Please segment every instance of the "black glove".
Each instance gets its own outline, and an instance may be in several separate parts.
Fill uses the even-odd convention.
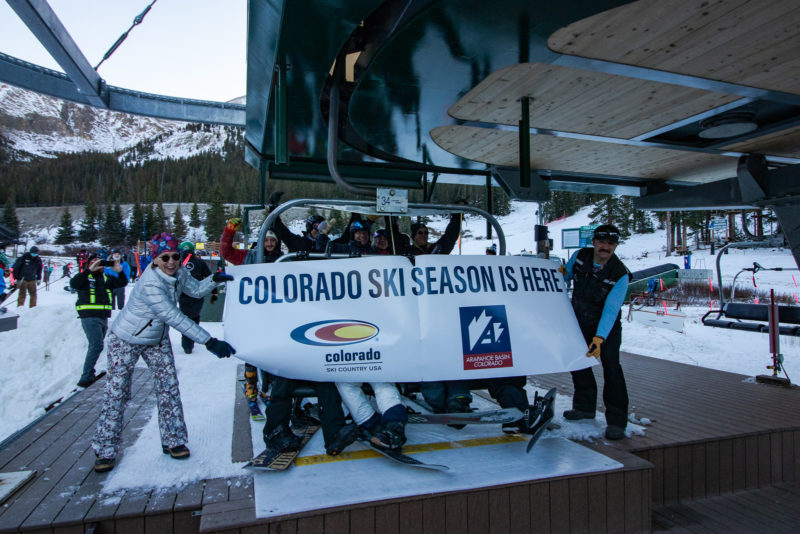
[[[218,300],[218,295],[216,294],[212,294],[210,298],[210,303],[213,304]]]
[[[212,337],[205,345],[209,351],[216,355],[219,358],[226,358],[236,353],[235,349],[231,345],[224,341]]]
[[[223,272],[217,272],[215,273],[214,273],[212,278],[214,282],[220,283],[221,282],[226,282],[234,280],[233,276],[227,274]]]
[[[269,200],[269,204],[268,206],[271,212],[280,202],[280,200],[284,192],[280,191],[275,191],[270,195]]]

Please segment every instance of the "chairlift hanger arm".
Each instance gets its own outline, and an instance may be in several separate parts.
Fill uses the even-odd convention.
[[[108,96],[102,93],[104,84],[102,79],[83,54],[56,14],[45,0],[7,0],[11,7],[53,58],[61,67],[80,93],[86,98],[89,104],[104,109],[108,109]]]
[[[258,243],[262,243],[268,230],[280,214],[292,208],[298,207],[315,206],[321,204],[328,207],[369,208],[358,213],[379,214],[374,209],[376,200],[332,199],[310,199],[306,198],[291,200],[276,207],[265,219],[259,232]],[[492,226],[496,230],[499,244],[499,255],[506,255],[506,246],[504,233],[497,219],[484,210],[472,206],[452,204],[439,204],[409,203],[408,207],[413,210],[435,210],[439,213],[472,213],[484,217]],[[264,251],[262,246],[257,246],[256,263],[262,263],[264,259]],[[408,213],[379,213],[383,215],[408,216]]]
[[[722,254],[729,248],[740,248],[744,249],[749,248],[771,248],[776,246],[775,242],[767,241],[744,241],[740,242],[731,242],[719,248],[716,257],[716,267],[718,283],[718,288],[720,304],[720,308],[722,309],[725,303],[722,282],[720,262]],[[742,271],[753,271],[754,275],[757,270],[754,263],[754,267],[742,269]]]

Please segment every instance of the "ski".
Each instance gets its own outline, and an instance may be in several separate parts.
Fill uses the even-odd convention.
[[[245,381],[241,381],[242,383],[242,390],[244,394],[247,401],[250,413],[251,420],[256,421],[265,421],[265,417],[260,408],[258,404],[257,396],[255,400],[247,396],[246,385]]]
[[[359,439],[358,441],[371,449],[392,460],[401,464],[411,467],[422,468],[430,470],[443,471],[448,471],[449,467],[444,465],[425,463],[418,460],[410,456],[403,454],[400,449],[390,450],[385,450],[375,446],[368,439]]]
[[[534,402],[533,409],[537,414],[537,418],[533,423],[530,428],[531,437],[527,445],[526,452],[530,452],[536,443],[547,428],[554,416],[555,396],[556,398],[557,388],[552,388],[543,397],[539,397],[537,392]]]
[[[447,413],[443,414],[427,413],[412,413],[408,415],[408,423],[413,424],[500,424],[513,422],[523,418],[523,413],[517,408],[514,407],[510,408],[462,413]]]
[[[244,465],[243,468],[262,471],[282,471],[287,469],[293,462],[303,448],[319,428],[317,425],[308,425],[306,426],[296,426],[292,428],[293,432],[300,437],[302,441],[300,447],[295,451],[282,452],[266,449]]]

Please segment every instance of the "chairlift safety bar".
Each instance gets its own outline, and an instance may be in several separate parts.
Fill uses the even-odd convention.
[[[359,206],[375,210],[375,200],[333,199],[315,199],[303,198],[289,201],[278,206],[266,217],[261,227],[257,243],[263,243],[267,231],[279,215],[290,208],[303,207],[316,204],[322,204],[336,206]],[[409,203],[408,207],[412,209],[434,209],[446,213],[473,213],[484,217],[496,231],[499,244],[499,255],[506,255],[506,245],[504,233],[498,221],[489,213],[482,209],[470,206],[451,204]],[[263,246],[256,246],[257,253],[256,258],[257,263],[262,263],[264,259],[264,251]],[[381,213],[384,215],[407,216],[407,214],[401,214]]]

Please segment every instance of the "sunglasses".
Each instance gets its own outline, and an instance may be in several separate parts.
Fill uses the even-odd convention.
[[[613,232],[596,232],[594,235],[594,239],[601,240],[606,240],[612,243],[617,243],[619,240],[619,233]]]
[[[171,258],[174,261],[179,261],[180,259],[180,254],[178,253],[174,253],[170,254],[164,254],[159,256],[159,258],[163,263],[167,263]]]

